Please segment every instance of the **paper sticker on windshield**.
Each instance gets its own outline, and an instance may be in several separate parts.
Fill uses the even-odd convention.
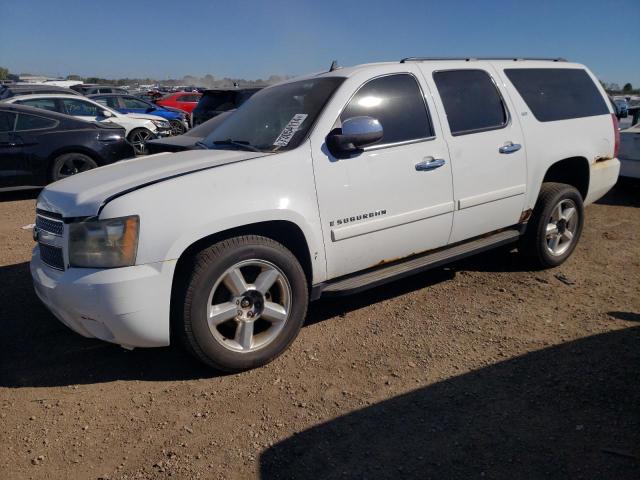
[[[302,124],[308,115],[306,114],[295,114],[276,139],[273,144],[275,146],[284,147],[288,145],[292,138],[299,129]]]

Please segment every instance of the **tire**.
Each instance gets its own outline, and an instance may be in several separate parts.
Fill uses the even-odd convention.
[[[184,124],[181,121],[177,120],[172,120],[170,121],[172,136],[181,135],[185,133],[186,132],[186,128]]]
[[[133,147],[136,155],[146,155],[147,153],[146,141],[154,138],[154,134],[149,130],[145,128],[136,128],[130,132],[127,138],[129,142]]]
[[[282,245],[266,237],[249,235],[233,238],[219,242],[199,252],[193,259],[190,271],[186,276],[180,333],[187,348],[195,357],[215,369],[228,372],[235,372],[255,368],[270,362],[286,350],[297,336],[304,321],[308,304],[308,288],[305,273],[294,255]]]
[[[579,240],[582,231],[584,220],[584,209],[581,195],[574,187],[566,184],[549,182],[543,183],[531,218],[528,223],[526,231],[520,241],[519,251],[531,261],[534,267],[543,268],[550,268],[562,264],[573,252]]]
[[[59,156],[54,160],[51,166],[50,176],[50,180],[54,182],[82,172],[90,170],[98,167],[98,164],[90,157],[84,154],[78,153],[67,153]]]

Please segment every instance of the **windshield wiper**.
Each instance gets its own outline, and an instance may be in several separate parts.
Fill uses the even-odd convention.
[[[212,145],[229,145],[255,152],[262,152],[258,147],[252,146],[249,142],[240,140],[225,139],[227,140],[222,140],[214,141]]]
[[[203,149],[209,149],[209,147],[202,141],[198,141],[194,143],[196,144],[195,145]]]

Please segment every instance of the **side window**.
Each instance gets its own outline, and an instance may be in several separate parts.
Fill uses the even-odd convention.
[[[434,72],[433,77],[443,103],[452,135],[459,135],[500,128],[507,124],[507,112],[497,88],[488,73],[482,70],[451,70]]]
[[[362,86],[352,98],[339,117],[341,122],[351,117],[368,116],[376,118],[383,127],[383,138],[374,145],[381,145],[426,138],[434,136],[422,93],[414,77],[408,74],[394,74],[373,79]]]
[[[126,97],[121,97],[121,100],[124,106],[124,108],[133,109],[145,109],[149,108],[149,105],[142,101],[134,98]]]
[[[76,116],[98,116],[102,113],[99,110],[98,106],[91,103],[80,100],[72,99],[66,99],[62,99],[65,112],[69,115]]]
[[[54,120],[46,118],[33,115],[20,113],[16,124],[16,131],[35,130],[45,129],[52,128],[56,126],[58,122]]]
[[[16,103],[20,103],[20,104],[52,111],[57,111],[56,105],[54,99],[38,98],[40,99],[30,99],[17,101]]]
[[[544,122],[609,114],[609,110],[603,97],[586,71],[581,69],[505,69],[505,73],[538,121]]]
[[[8,112],[0,112],[0,132],[5,133],[3,132],[8,132],[13,131],[14,127],[15,119],[15,114]]]

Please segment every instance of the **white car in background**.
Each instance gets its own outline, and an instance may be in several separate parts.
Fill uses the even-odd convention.
[[[171,135],[171,126],[169,122],[159,116],[138,113],[132,114],[123,114],[106,106],[89,99],[75,95],[59,94],[32,94],[30,95],[16,96],[6,100],[5,103],[15,103],[57,112],[73,116],[91,122],[106,122],[115,123],[125,128],[127,138],[134,148],[137,155],[146,154],[146,142],[151,139]]]

